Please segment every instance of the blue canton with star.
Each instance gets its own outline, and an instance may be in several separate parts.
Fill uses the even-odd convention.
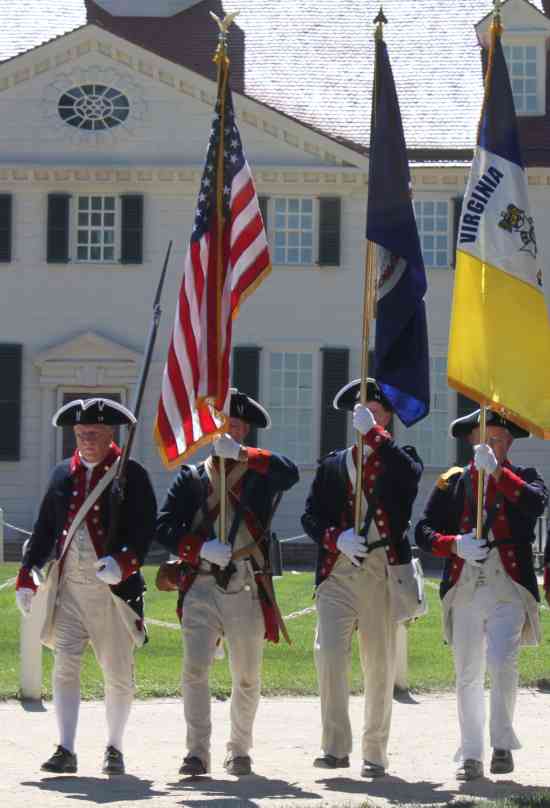
[[[196,241],[201,239],[204,234],[210,230],[212,223],[212,216],[216,210],[216,197],[218,158],[218,146],[220,142],[220,102],[218,98],[209,139],[206,161],[201,183],[193,230],[191,238]],[[225,102],[225,115],[223,137],[224,160],[223,197],[224,217],[229,220],[230,210],[231,189],[234,177],[242,168],[245,162],[240,135],[236,126],[231,91],[227,88]]]

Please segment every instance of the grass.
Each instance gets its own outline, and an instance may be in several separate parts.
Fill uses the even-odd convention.
[[[290,648],[283,642],[278,645],[266,644],[264,652],[263,693],[267,695],[317,695],[317,687],[312,648],[316,614],[308,614],[288,621],[288,628],[294,644]],[[441,613],[437,588],[432,584],[427,587],[430,610],[428,615],[409,628],[409,683],[414,690],[439,690],[452,688],[454,679],[451,652],[441,639]],[[149,628],[150,643],[136,654],[136,675],[139,698],[178,696],[181,667],[181,639],[178,631],[151,624]],[[2,616],[0,647],[0,699],[17,696],[19,677],[19,616],[16,608],[13,587],[0,590],[0,612]],[[539,680],[550,676],[550,612],[546,608],[542,614],[544,640],[540,647],[522,649],[520,656],[520,680],[522,685],[533,685]],[[283,616],[312,605],[313,574],[286,574],[276,581],[278,600]],[[176,623],[175,594],[158,592],[154,586],[155,567],[149,566],[144,569],[148,584],[146,607],[148,618]],[[102,695],[101,675],[92,653],[89,649],[85,656],[82,669],[82,690],[84,698],[96,698]],[[231,691],[227,659],[213,664],[211,675],[212,694],[226,698]],[[52,654],[45,649],[43,656],[43,684],[45,697],[51,698],[51,678]],[[361,675],[356,646],[354,642],[351,674],[353,692],[361,692]],[[0,585],[16,575],[17,564],[0,564]]]

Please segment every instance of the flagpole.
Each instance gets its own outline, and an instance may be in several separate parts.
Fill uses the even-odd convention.
[[[476,522],[476,537],[481,540],[483,527],[482,521],[483,519],[484,495],[485,470],[481,468],[478,472],[477,507]],[[487,409],[485,406],[481,406],[480,411],[480,443],[482,444],[486,442],[486,423]]]
[[[367,401],[367,382],[369,367],[369,347],[371,322],[375,314],[376,288],[375,245],[367,239],[363,299],[363,316],[361,362],[360,390],[359,401],[364,406]],[[357,430],[356,441],[357,458],[356,463],[356,480],[354,510],[354,528],[356,534],[360,534],[362,526],[363,455],[364,438],[361,433]],[[377,25],[374,33],[375,47],[377,42],[383,39],[383,25],[387,22],[381,6],[379,13],[373,22]],[[375,63],[373,87],[371,126],[371,143],[375,122],[375,114],[377,97],[377,61],[375,52]],[[371,154],[368,159],[373,159]]]
[[[219,104],[219,133],[217,159],[216,184],[216,213],[217,243],[216,262],[217,296],[216,328],[220,330],[221,318],[221,303],[225,279],[223,275],[224,262],[223,257],[223,242],[225,222],[224,213],[224,139],[225,117],[225,101],[228,77],[229,59],[227,53],[227,32],[235,17],[238,12],[226,15],[222,22],[214,13],[210,12],[211,17],[215,20],[219,28],[218,45],[213,60],[217,67],[217,83],[218,87],[217,96]],[[227,494],[225,458],[219,457],[219,464],[220,507],[219,518],[219,540],[225,543],[227,539]],[[221,388],[222,358],[217,356],[218,372],[217,387],[219,395]],[[221,345],[218,332],[216,344]]]
[[[480,127],[483,117],[483,111],[489,95],[489,89],[492,76],[495,46],[497,37],[502,31],[500,14],[501,0],[494,0],[493,17],[490,32],[490,45],[484,91],[484,100],[482,112],[480,119]],[[485,471],[481,468],[478,472],[477,502],[476,525],[476,537],[481,540],[483,529],[483,518],[485,487]],[[487,411],[487,407],[480,401],[480,444],[486,443]],[[478,142],[479,140],[479,130],[478,132]]]

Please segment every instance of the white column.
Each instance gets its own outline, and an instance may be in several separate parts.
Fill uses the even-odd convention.
[[[397,625],[396,642],[396,655],[395,678],[395,687],[400,690],[408,691],[408,662],[407,639],[407,629],[405,624],[401,623]]]
[[[21,617],[20,624],[20,689],[22,699],[40,700],[42,693],[42,648],[40,637],[44,619],[46,594],[42,592],[42,587],[40,587],[34,597],[30,615],[26,617]]]

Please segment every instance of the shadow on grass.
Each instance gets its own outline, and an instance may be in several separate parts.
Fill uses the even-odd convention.
[[[438,790],[442,783],[427,781],[410,782],[390,775],[378,780],[352,779],[341,777],[328,778],[315,781],[323,785],[325,790],[342,794],[364,794],[367,801],[370,796],[384,799],[391,805],[458,805],[462,808],[469,808],[486,805],[487,800],[505,800],[505,808],[550,808],[550,791],[541,786],[525,786],[512,780],[491,780],[485,777],[469,783],[457,783],[456,789],[448,788]],[[472,796],[474,800],[464,799]]]
[[[253,774],[248,776],[229,780],[227,779],[217,780],[211,777],[205,778],[183,778],[177,782],[168,784],[168,788],[172,794],[182,793],[183,799],[180,805],[200,805],[204,800],[208,800],[208,805],[213,807],[219,804],[225,806],[239,806],[239,808],[255,808],[258,804],[254,801],[267,798],[291,800],[312,799],[321,799],[321,795],[315,792],[305,791],[300,786],[284,780],[268,778]]]
[[[315,781],[328,791],[343,794],[360,794],[365,795],[365,800],[369,797],[380,797],[392,804],[427,804],[432,805],[449,804],[457,793],[450,790],[435,791],[442,783],[429,781],[409,782],[394,776],[389,775],[376,780],[365,778],[330,777]]]
[[[61,776],[48,776],[40,780],[20,782],[22,787],[35,788],[45,792],[55,793],[68,798],[81,800],[100,805],[116,802],[135,802],[159,796],[166,796],[166,792],[152,789],[153,781],[141,779],[131,775],[122,775],[115,777],[86,777],[59,775]],[[33,799],[32,794],[29,792],[29,801]]]
[[[542,786],[531,785],[525,786],[511,779],[491,780],[485,777],[472,782],[460,783],[458,790],[460,797],[460,808],[470,808],[484,804],[487,799],[505,801],[506,808],[550,808],[550,790]],[[467,796],[480,798],[484,803],[464,801]]]

